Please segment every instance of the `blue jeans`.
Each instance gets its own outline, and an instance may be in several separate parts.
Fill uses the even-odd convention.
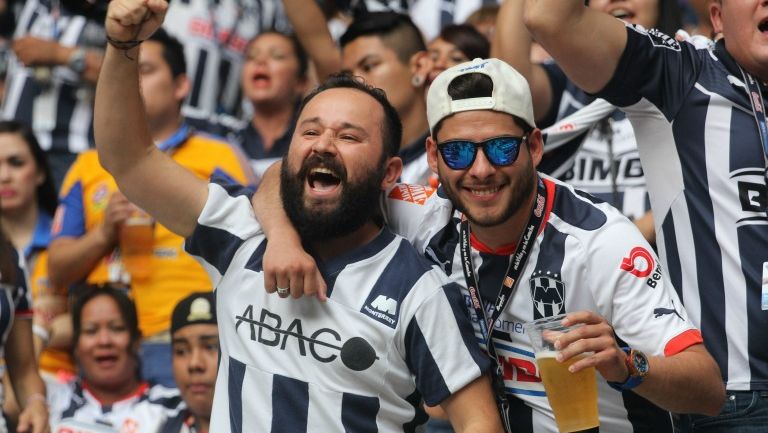
[[[723,408],[720,414],[713,417],[697,415],[675,415],[675,433],[768,433],[768,391],[729,391]]]
[[[145,342],[141,343],[142,378],[147,381],[152,385],[157,384],[172,388],[176,388],[176,385],[172,370],[172,360],[171,347],[170,343],[156,342]]]

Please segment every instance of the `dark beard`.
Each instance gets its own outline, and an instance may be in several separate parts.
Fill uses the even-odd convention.
[[[522,171],[517,178],[510,182],[510,186],[512,194],[510,199],[503,211],[497,218],[491,218],[479,219],[468,210],[466,205],[461,200],[459,194],[454,191],[449,183],[443,181],[442,176],[440,180],[446,194],[456,209],[463,213],[467,218],[471,224],[482,227],[492,227],[497,226],[509,220],[527,201],[535,187],[536,177],[532,161],[529,156]]]
[[[281,197],[285,211],[303,242],[315,242],[340,237],[351,233],[370,221],[380,222],[379,198],[381,191],[381,183],[385,175],[383,164],[379,164],[373,171],[368,173],[364,181],[353,183],[347,181],[346,170],[334,158],[318,155],[314,155],[306,160],[297,174],[290,173],[285,157],[281,169]],[[306,205],[304,199],[304,188],[309,170],[319,166],[323,166],[331,169],[340,176],[342,191],[339,203],[333,208],[321,207],[311,208]]]

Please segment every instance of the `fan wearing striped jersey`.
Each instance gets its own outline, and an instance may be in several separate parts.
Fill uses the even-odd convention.
[[[392,185],[399,175],[403,163],[395,156],[402,129],[395,111],[382,93],[348,76],[335,77],[305,98],[285,163],[284,190],[295,192],[284,198],[298,226],[304,227],[305,240],[323,266],[323,278],[331,290],[325,304],[308,297],[290,303],[264,292],[263,253],[267,243],[263,230],[253,214],[249,190],[226,183],[205,184],[152,145],[139,93],[136,42],[147,38],[161,25],[168,2],[157,0],[115,0],[109,6],[106,28],[112,44],[107,49],[96,94],[95,136],[100,158],[126,196],[176,233],[187,237],[186,250],[200,259],[216,286],[216,314],[219,319],[221,355],[210,428],[214,432],[255,431],[261,432],[356,431],[400,432],[418,430],[425,418],[420,402],[443,406],[459,432],[502,432],[487,376],[488,362],[472,341],[470,324],[462,310],[453,308],[460,291],[438,271],[422,260],[409,244],[380,225],[374,205],[383,189]],[[332,221],[341,209],[359,217],[361,221]],[[296,281],[278,288],[285,295]],[[119,99],[120,109],[108,104]]]
[[[509,419],[520,432],[557,433],[556,425],[536,366],[533,351],[521,324],[532,320],[567,312],[566,322],[585,324],[574,333],[560,339],[563,361],[585,354],[572,367],[577,371],[593,365],[600,374],[598,402],[601,430],[613,432],[672,432],[671,419],[666,411],[716,413],[725,399],[716,364],[704,348],[700,334],[689,319],[647,242],[631,222],[608,204],[592,202],[587,194],[535,172],[542,155],[542,134],[535,126],[528,82],[516,71],[498,59],[476,60],[446,69],[431,85],[427,100],[431,135],[426,144],[431,168],[440,176],[440,189],[398,184],[388,195],[386,216],[391,227],[414,243],[418,250],[449,274],[453,281],[466,287],[459,306],[470,310],[479,345],[495,352],[502,371],[505,392],[510,402]],[[645,352],[650,368],[644,378],[631,376],[624,347]],[[490,344],[485,329],[485,314],[493,324]],[[464,273],[465,263],[471,263],[477,278],[470,278]],[[286,245],[274,245],[272,251],[279,249],[286,255]],[[536,215],[542,219],[538,228],[531,222]],[[478,288],[480,296],[473,297],[471,287]],[[271,237],[270,243],[284,240],[280,237]],[[517,265],[523,255],[531,258]],[[511,291],[498,294],[507,285]]]
[[[526,24],[534,37],[551,53],[571,80],[585,90],[623,108],[635,131],[642,166],[645,173],[661,259],[692,320],[702,331],[704,342],[720,368],[728,399],[718,416],[681,416],[678,427],[685,432],[761,432],[768,426],[768,287],[768,234],[766,168],[768,149],[768,124],[765,113],[768,73],[768,3],[764,0],[715,0],[708,6],[714,30],[724,36],[713,45],[699,48],[688,42],[680,42],[657,30],[626,24],[586,8],[579,0],[529,0],[526,4]]]

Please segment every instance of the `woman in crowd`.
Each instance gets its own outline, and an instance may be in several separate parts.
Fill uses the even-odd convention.
[[[46,406],[45,386],[37,370],[32,342],[31,299],[27,290],[24,273],[21,268],[18,254],[0,229],[0,312],[11,315],[0,320],[0,354],[4,357],[13,391],[21,405],[21,410],[15,430],[20,433],[39,433],[48,432],[48,410]],[[0,416],[0,433],[8,433],[4,418]],[[0,400],[4,389],[0,388]]]
[[[243,65],[241,77],[241,85],[244,96],[253,106],[253,116],[245,128],[238,132],[237,140],[250,160],[255,173],[259,178],[269,165],[284,155],[288,149],[293,131],[297,106],[308,85],[308,58],[298,41],[293,37],[274,31],[269,31],[260,34],[249,43],[246,50],[246,59]]]
[[[110,426],[117,431],[130,431],[134,433],[153,433],[163,424],[167,417],[175,414],[181,401],[178,392],[158,385],[151,386],[141,379],[139,355],[140,333],[135,305],[121,290],[112,287],[86,286],[80,289],[72,308],[72,319],[74,346],[74,356],[79,369],[79,377],[66,383],[57,383],[49,386],[49,401],[51,413],[51,425],[53,429],[95,426]]]
[[[449,25],[443,28],[438,36],[428,44],[428,53],[432,63],[432,69],[427,76],[427,86],[431,83],[439,73],[452,66],[469,61],[476,58],[488,58],[490,51],[490,44],[487,38],[473,26],[465,24]]]
[[[49,283],[47,268],[47,251],[52,221],[58,202],[46,156],[30,129],[21,123],[13,121],[0,121],[0,194],[2,201],[0,206],[2,223],[10,241],[25,259],[29,277],[29,288],[35,304],[33,326],[36,355],[40,356],[40,371],[52,375],[74,373],[74,367],[68,354],[71,337],[70,321],[67,312],[66,288],[52,287]]]

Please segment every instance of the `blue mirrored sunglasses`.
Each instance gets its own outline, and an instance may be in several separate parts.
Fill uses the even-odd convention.
[[[495,137],[479,142],[475,142],[467,140],[452,140],[437,144],[438,149],[448,167],[455,170],[462,170],[471,167],[477,155],[478,148],[482,147],[484,153],[489,162],[495,166],[505,166],[510,165],[515,162],[518,156],[520,148],[526,141],[527,135],[523,136],[503,136]]]

